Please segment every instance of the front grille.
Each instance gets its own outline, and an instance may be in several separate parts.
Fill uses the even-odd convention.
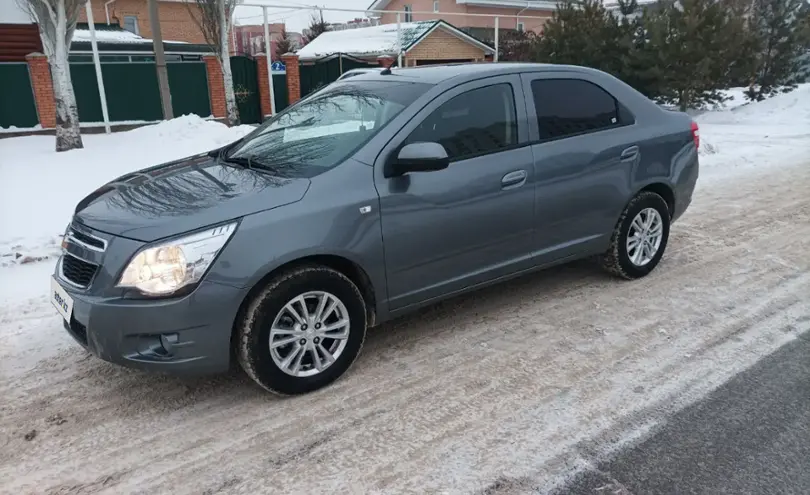
[[[95,237],[83,233],[75,229],[71,228],[69,232],[72,237],[78,241],[89,246],[95,247],[100,250],[104,250],[106,247],[104,241]]]
[[[95,274],[98,267],[97,265],[84,261],[69,254],[65,254],[62,259],[62,276],[68,281],[80,287],[87,287],[90,283]]]

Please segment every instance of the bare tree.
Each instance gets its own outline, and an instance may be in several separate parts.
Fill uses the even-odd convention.
[[[44,51],[49,63],[56,107],[56,151],[65,151],[83,147],[80,131],[78,110],[69,69],[68,52],[80,12],[87,0],[16,0],[18,4],[38,25]]]
[[[232,26],[232,15],[238,0],[188,0],[186,4],[191,15],[202,32],[207,43],[214,52],[222,70],[225,90],[227,120],[230,125],[239,125],[239,116],[234,89],[231,69],[228,36]]]

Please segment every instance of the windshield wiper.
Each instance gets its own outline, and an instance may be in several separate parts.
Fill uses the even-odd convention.
[[[239,139],[222,147],[212,150],[207,153],[208,156],[214,158],[218,158],[228,151],[232,149],[238,144],[244,140],[244,137]]]
[[[221,152],[218,157],[220,161],[227,163],[239,165],[248,168],[252,168],[253,164],[251,157],[230,157]]]
[[[255,157],[251,156],[243,157],[236,157],[223,155],[219,157],[222,162],[239,165],[249,169],[271,171],[269,172],[277,173],[280,171],[279,167],[258,161]]]

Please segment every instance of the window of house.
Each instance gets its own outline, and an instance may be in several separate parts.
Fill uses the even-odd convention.
[[[522,22],[517,22],[517,24],[516,28],[518,32],[524,32],[525,30],[525,24]]]
[[[537,116],[541,140],[556,139],[605,129],[622,125],[619,105],[614,97],[597,85],[583,80],[573,79],[541,79],[532,81],[531,85]]]
[[[439,0],[434,0],[433,3],[433,11],[434,13],[438,13],[439,11]]]
[[[409,136],[405,143],[422,142],[437,142],[443,145],[452,161],[497,152],[503,149],[517,144],[517,127],[515,103],[512,86],[508,84],[498,84],[469,91],[452,98],[433,111]]]
[[[124,22],[123,29],[130,32],[135,34],[139,34],[137,16],[126,15],[124,18]]]
[[[412,9],[413,11],[412,5],[404,5],[403,11],[404,10],[405,11],[404,22],[413,22],[413,18]]]

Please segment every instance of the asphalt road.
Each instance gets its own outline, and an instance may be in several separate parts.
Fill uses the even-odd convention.
[[[576,478],[558,493],[580,495],[729,494],[780,494],[810,494],[810,335],[805,333],[726,383],[705,399],[676,414],[652,437]]]

